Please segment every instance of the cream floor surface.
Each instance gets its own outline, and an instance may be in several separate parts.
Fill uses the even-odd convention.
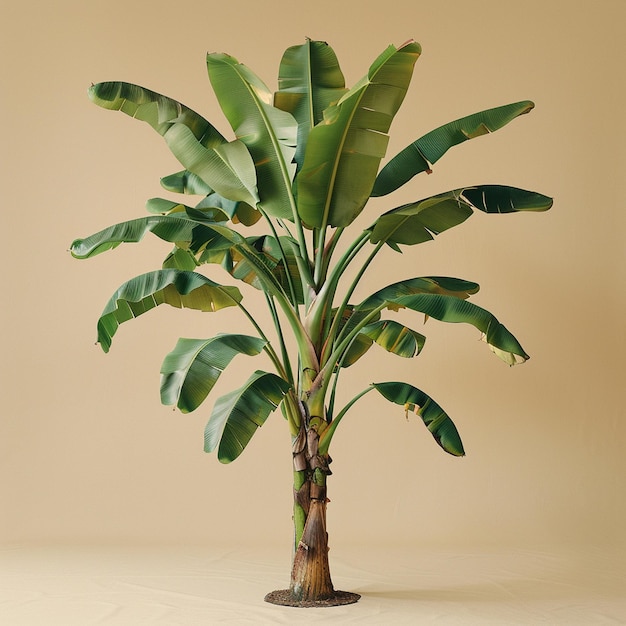
[[[358,605],[319,609],[298,609],[277,607],[263,602],[264,593],[287,585],[289,555],[269,548],[228,550],[199,547],[138,548],[134,547],[39,547],[13,546],[0,548],[0,625],[5,626],[121,626],[158,625],[187,626],[219,624],[367,624],[388,625],[413,624],[462,625],[483,624],[520,624],[581,625],[626,624],[626,552],[593,548],[583,549],[481,550],[370,548],[333,549],[331,563],[335,587],[363,594]]]

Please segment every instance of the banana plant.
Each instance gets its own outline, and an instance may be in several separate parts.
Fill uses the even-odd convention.
[[[421,244],[468,219],[476,211],[491,214],[548,210],[553,200],[539,193],[502,185],[482,184],[454,189],[394,207],[379,215],[370,215],[366,228],[354,226],[371,197],[387,196],[421,173],[428,173],[451,147],[497,130],[534,108],[532,101],[517,102],[478,112],[445,124],[412,141],[384,165],[391,124],[406,95],[421,48],[414,40],[384,49],[360,80],[348,89],[334,50],[325,42],[309,40],[287,49],[280,62],[275,93],[247,66],[225,53],[207,54],[208,76],[221,108],[234,133],[227,139],[208,120],[179,102],[138,85],[110,81],[90,86],[88,94],[95,104],[145,122],[161,135],[182,168],[161,178],[162,187],[176,199],[150,198],[146,215],[111,226],[71,244],[71,255],[84,260],[126,243],[138,243],[149,233],[171,244],[159,268],[124,282],[107,303],[97,325],[98,344],[108,353],[119,325],[163,304],[214,313],[228,307],[239,310],[248,334],[219,334],[213,337],[181,338],[161,366],[161,401],[186,413],[199,409],[223,372],[235,357],[265,354],[268,371],[252,367],[240,387],[213,401],[204,435],[205,448],[225,464],[238,458],[271,413],[279,407],[291,435],[294,497],[294,539],[290,588],[267,595],[268,601],[299,606],[355,602],[359,595],[335,590],[330,576],[326,527],[327,490],[332,442],[337,428],[360,398],[371,391],[420,418],[440,448],[456,457],[464,455],[463,443],[451,418],[437,402],[410,381],[372,381],[339,407],[337,391],[342,370],[355,365],[374,345],[401,358],[416,358],[425,346],[425,336],[393,318],[403,308],[442,322],[474,325],[490,349],[509,366],[530,358],[515,337],[492,313],[468,300],[480,290],[477,283],[454,277],[409,277],[355,301],[354,292],[382,251],[401,253],[403,247]],[[264,326],[244,304],[244,294],[261,291],[270,313]],[[233,279],[223,286],[209,278],[211,265],[218,265]]]

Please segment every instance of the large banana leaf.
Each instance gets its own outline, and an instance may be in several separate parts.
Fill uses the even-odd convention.
[[[447,452],[455,456],[465,456],[464,448],[458,432],[452,420],[442,408],[424,392],[411,385],[400,382],[373,383],[374,388],[389,401],[404,406],[407,416],[409,411],[413,411],[420,416],[437,443]]]
[[[391,244],[401,244],[412,245],[432,240],[434,236],[461,223],[471,216],[475,208],[487,213],[508,213],[520,211],[544,211],[552,207],[552,199],[539,193],[507,186],[482,185],[458,189],[398,207],[380,216],[370,228],[371,233],[370,242],[375,243],[382,241]]]
[[[105,82],[90,86],[88,93],[90,99],[99,106],[111,110],[118,110],[134,118],[147,123],[163,137],[174,124],[182,124],[189,128],[197,140],[205,147],[215,148],[226,142],[225,138],[204,118],[184,105],[170,98],[140,86],[123,82]]]
[[[259,199],[256,183],[256,172],[253,160],[245,145],[238,140],[221,144],[214,148],[204,146],[186,125],[176,123],[165,133],[164,138],[173,154],[185,168],[199,177],[211,188],[222,196],[231,200],[242,201],[255,206]]]
[[[381,196],[392,192],[407,182],[418,173],[425,171],[430,172],[430,167],[446,153],[448,149],[467,140],[498,130],[520,115],[527,113],[535,106],[531,101],[523,101],[475,113],[446,124],[424,135],[405,148],[388,162],[378,175],[371,196]]]
[[[518,362],[527,360],[529,356],[523,349],[516,338],[488,311],[467,301],[453,296],[434,293],[420,293],[411,295],[395,297],[391,297],[387,300],[388,308],[395,310],[405,307],[441,321],[453,323],[468,323],[480,330],[484,339],[494,353],[508,364],[513,365]]]
[[[362,312],[374,309],[383,304],[387,303],[389,307],[393,309],[393,302],[402,297],[418,294],[438,294],[450,296],[461,299],[466,299],[479,291],[479,284],[459,278],[443,277],[420,277],[400,281],[387,286],[371,295],[358,306],[356,310]]]
[[[170,98],[133,84],[121,82],[104,82],[92,86],[89,90],[89,96],[93,102],[104,108],[118,110],[147,123],[163,136],[171,151],[186,169],[200,177],[208,186],[225,197],[234,200],[241,200],[253,205],[258,201],[254,164],[244,145],[237,141],[229,143],[209,122],[189,108]]]
[[[217,448],[218,459],[223,463],[229,463],[239,456],[259,427],[263,425],[269,415],[281,402],[290,387],[289,383],[277,375],[260,371],[256,371],[242,387],[221,397],[216,401],[213,411],[205,429],[205,452],[212,452]]]
[[[308,227],[347,226],[356,218],[369,198],[380,162],[386,151],[390,125],[405,96],[412,74],[414,65],[421,51],[420,44],[409,42],[399,48],[390,45],[373,63],[367,75],[343,96],[338,103],[324,110],[324,120],[310,131],[303,167],[297,176],[298,210],[301,218]]]
[[[104,352],[108,352],[111,345],[112,339],[121,323],[137,317],[161,304],[167,304],[179,308],[189,308],[204,311],[216,311],[223,308],[237,305],[243,298],[237,287],[222,286],[195,272],[168,269],[150,272],[136,277],[125,283],[116,291],[107,304],[98,322],[98,340]]]
[[[176,405],[181,412],[186,413],[193,411],[203,402],[216,383],[221,374],[237,354],[258,355],[267,342],[259,338],[236,334],[222,334],[207,340],[183,338],[179,339],[173,351],[167,355],[161,368],[161,400],[164,405]]]
[[[271,106],[272,96],[266,85],[248,68],[229,55],[216,53],[207,55],[207,64],[210,80],[221,107],[237,136],[248,148],[255,164],[261,205],[268,214],[280,218],[294,218],[292,193],[291,189],[296,167],[293,161],[297,142],[297,122],[291,114]]]
[[[274,106],[292,114],[298,122],[297,148],[295,158],[298,167],[302,167],[306,147],[310,130],[323,119],[323,111],[333,103],[337,102],[346,91],[345,80],[340,68],[338,60],[332,48],[326,42],[306,40],[305,44],[290,47],[285,51],[280,64],[278,82],[279,89],[274,95]]]
[[[357,307],[348,306],[343,314],[344,318],[339,329],[338,342],[352,332],[358,324],[376,308],[383,305],[392,310],[398,310],[401,306],[394,304],[395,299],[414,294],[427,293],[437,293],[465,299],[479,290],[479,284],[461,279],[445,277],[423,277],[405,280],[389,285],[370,296]],[[424,345],[425,337],[414,331],[394,321],[375,319],[358,333],[341,358],[341,367],[347,367],[353,364],[367,352],[374,341],[389,351],[405,356],[415,356]]]
[[[108,250],[114,249],[122,243],[135,243],[141,241],[145,235],[149,232],[168,242],[176,243],[185,248],[190,247],[194,252],[211,247],[215,249],[227,249],[235,243],[241,242],[245,239],[227,227],[209,223],[204,223],[192,218],[186,213],[176,213],[165,215],[156,215],[139,218],[114,225],[83,239],[77,239],[71,244],[70,251],[74,257],[82,259],[89,258]]]

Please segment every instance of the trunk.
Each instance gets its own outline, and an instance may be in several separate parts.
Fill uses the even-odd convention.
[[[334,590],[331,579],[328,558],[328,536],[326,528],[326,479],[330,472],[329,467],[330,459],[327,455],[320,457],[318,447],[319,437],[315,429],[302,427],[293,444],[293,459],[295,476],[294,495],[295,548],[291,578],[290,588],[293,599],[300,601],[323,600],[333,596]]]
[[[310,497],[307,506],[305,525],[294,554],[290,588],[293,598],[299,601],[326,600],[333,597],[334,590],[330,574],[328,555],[328,534],[326,528],[326,488],[317,489],[315,483],[306,482],[304,487],[320,497]]]
[[[328,466],[331,461],[329,455],[318,455],[318,434],[312,427],[307,430],[303,427],[293,443],[294,479],[294,521],[295,533],[294,552],[290,585],[289,589],[270,593],[265,597],[266,601],[278,604],[292,606],[330,606],[354,603],[361,597],[357,594],[334,590],[330,574],[328,554],[328,534],[326,528],[327,493],[326,486],[327,476],[331,473]]]

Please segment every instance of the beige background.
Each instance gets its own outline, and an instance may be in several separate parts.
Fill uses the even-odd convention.
[[[91,82],[126,79],[175,97],[229,132],[206,78],[205,51],[226,51],[252,67],[273,88],[282,50],[309,37],[330,41],[350,84],[357,80],[386,45],[415,37],[424,47],[409,94],[391,130],[390,155],[436,125],[479,110],[526,98],[536,101],[536,110],[496,134],[459,146],[439,163],[431,177],[419,177],[392,198],[371,203],[366,218],[412,199],[469,184],[502,182],[554,195],[555,207],[548,214],[476,217],[432,243],[380,258],[364,293],[399,278],[433,274],[460,276],[482,284],[475,302],[491,310],[518,336],[533,359],[511,370],[490,354],[473,329],[427,323],[428,346],[420,358],[409,362],[375,350],[344,380],[354,393],[374,379],[403,379],[428,391],[453,416],[464,440],[468,457],[458,460],[441,453],[421,424],[405,421],[402,410],[370,395],[347,417],[335,443],[328,526],[335,555],[346,545],[399,545],[417,557],[424,546],[623,546],[625,506],[624,332],[625,282],[623,171],[625,166],[623,1],[429,2],[320,1],[310,4],[282,1],[218,3],[192,0],[178,5],[157,0],[143,6],[126,2],[89,3],[65,1],[12,3],[2,21],[2,197],[3,201],[2,414],[0,430],[0,541],[7,545],[89,543],[275,545],[286,551],[291,537],[289,437],[281,417],[274,415],[235,464],[224,466],[202,451],[203,429],[211,406],[185,417],[159,405],[159,366],[179,336],[205,336],[248,327],[229,310],[213,316],[160,309],[122,327],[108,356],[94,346],[96,319],[114,289],[130,277],[157,267],[169,246],[153,238],[80,263],[66,252],[71,240],[142,213],[145,199],[162,194],[157,179],[178,169],[162,141],[149,127],[91,105],[84,92]],[[219,386],[223,392],[263,363],[242,359]]]

